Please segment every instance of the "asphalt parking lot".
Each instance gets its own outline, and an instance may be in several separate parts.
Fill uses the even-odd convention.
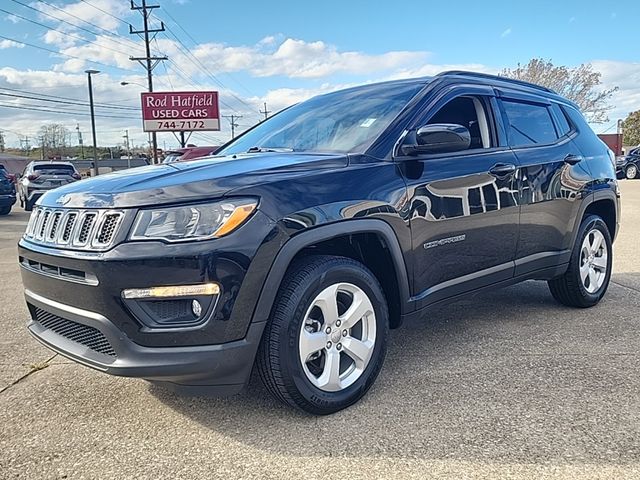
[[[640,181],[623,181],[623,222],[615,248],[614,276],[606,300],[591,310],[574,310],[555,304],[543,282],[529,282],[430,311],[429,319],[393,331],[387,360],[377,383],[362,402],[333,416],[318,418],[302,415],[274,402],[255,379],[246,393],[226,399],[180,398],[139,380],[110,377],[71,362],[39,345],[25,330],[27,312],[22,296],[15,244],[26,226],[27,214],[18,209],[0,222],[0,478],[50,479],[59,478],[153,478],[341,478],[640,478],[640,234]]]

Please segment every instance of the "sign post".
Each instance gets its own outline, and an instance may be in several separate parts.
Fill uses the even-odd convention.
[[[218,91],[199,91],[197,92],[154,92],[141,94],[142,106],[143,128],[144,132],[173,132],[196,131],[220,131],[220,115],[218,101]]]

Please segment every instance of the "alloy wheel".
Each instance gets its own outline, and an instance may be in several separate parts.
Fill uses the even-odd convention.
[[[580,258],[580,277],[583,285],[587,292],[593,294],[602,286],[606,278],[608,263],[608,254],[606,242],[604,236],[600,230],[596,229],[591,229],[585,237],[582,244]]]
[[[632,179],[636,178],[637,174],[637,166],[632,164],[633,165],[629,165],[626,170],[626,178],[628,179]]]
[[[376,342],[376,319],[372,302],[364,291],[357,286],[349,283],[337,283],[326,288],[317,295],[306,312],[299,336],[299,358],[306,376],[313,385],[322,390],[332,392],[343,390],[354,383],[363,373],[371,359]]]

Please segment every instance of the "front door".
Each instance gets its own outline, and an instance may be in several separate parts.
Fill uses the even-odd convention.
[[[504,143],[498,133],[499,124],[494,116],[495,101],[492,97],[492,90],[470,88],[454,91],[428,109],[420,124],[457,124],[467,127],[471,135],[471,144],[468,150],[453,153],[418,156],[414,159],[398,162],[407,184],[410,203],[410,217],[413,245],[413,291],[418,309],[441,299],[512,277],[518,236],[519,211],[517,183],[515,177],[518,165],[516,156]]]

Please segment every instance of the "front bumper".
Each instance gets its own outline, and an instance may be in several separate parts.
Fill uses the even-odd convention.
[[[30,333],[44,345],[66,357],[97,370],[114,375],[142,378],[190,393],[225,394],[238,393],[248,381],[265,322],[252,323],[243,339],[223,344],[200,346],[166,347],[144,347],[132,341],[110,321],[101,314],[67,305],[26,290],[25,295],[32,317],[28,327]],[[42,311],[47,319],[54,318],[58,325],[49,328],[39,321]],[[99,344],[91,339],[92,331],[94,336],[99,334],[103,336]]]

